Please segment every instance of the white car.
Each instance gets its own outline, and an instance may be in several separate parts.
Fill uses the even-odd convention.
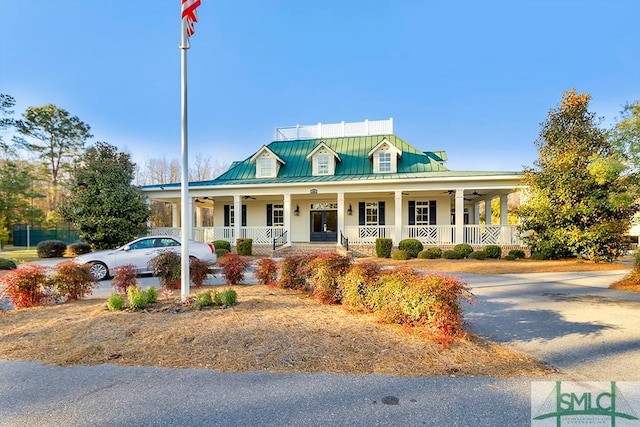
[[[74,262],[81,264],[91,264],[91,274],[98,280],[106,279],[113,275],[115,268],[125,265],[133,265],[137,270],[139,274],[148,274],[154,272],[149,262],[162,251],[171,250],[179,254],[181,253],[181,239],[177,237],[160,235],[161,236],[150,236],[137,239],[117,249],[100,251],[84,254],[74,258]],[[189,240],[189,258],[196,258],[214,264],[218,260],[213,245]]]

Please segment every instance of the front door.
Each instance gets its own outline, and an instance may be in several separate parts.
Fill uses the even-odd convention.
[[[337,210],[322,210],[320,211],[311,211],[310,215],[311,217],[311,222],[310,241],[337,242]]]

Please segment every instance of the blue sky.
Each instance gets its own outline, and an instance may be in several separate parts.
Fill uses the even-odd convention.
[[[188,56],[189,106],[189,150],[226,163],[248,157],[273,139],[276,126],[394,118],[394,132],[421,150],[447,150],[449,168],[459,170],[520,170],[538,158],[534,143],[549,109],[557,106],[563,92],[571,88],[592,94],[591,110],[613,123],[623,104],[640,98],[640,37],[637,30],[640,5],[638,0],[444,1],[325,0],[321,2],[250,0],[239,2],[203,0]],[[106,141],[130,153],[138,164],[150,158],[180,159],[180,0],[0,0],[0,92],[16,97],[16,117],[27,107],[54,103],[93,127],[94,141]]]

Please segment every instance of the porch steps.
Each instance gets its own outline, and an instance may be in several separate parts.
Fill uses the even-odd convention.
[[[284,257],[290,255],[310,255],[331,252],[339,252],[340,248],[344,253],[344,249],[336,245],[336,243],[292,243],[292,246],[285,246],[277,248],[273,251],[272,257]]]

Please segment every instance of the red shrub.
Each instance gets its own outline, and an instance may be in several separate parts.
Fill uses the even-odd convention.
[[[0,277],[0,283],[5,289],[5,293],[15,307],[18,308],[28,307],[45,304],[50,301],[50,295],[47,282],[46,267],[33,264],[28,264],[20,268],[8,272]]]
[[[123,296],[127,296],[127,289],[132,286],[138,286],[137,276],[137,272],[136,268],[132,265],[123,265],[115,269],[115,273],[112,282],[112,286],[117,293]]]
[[[194,258],[190,258],[189,267],[189,274],[191,282],[197,287],[201,287],[207,279],[209,271],[210,264],[206,261]]]
[[[351,266],[344,276],[338,279],[338,285],[342,303],[345,308],[357,311],[369,311],[371,310],[367,303],[367,296],[376,285],[380,275],[380,266],[374,262],[368,261],[364,261]]]
[[[278,263],[271,258],[262,258],[257,261],[257,266],[255,274],[258,281],[260,285],[276,286],[277,284]]]
[[[307,288],[306,276],[307,272],[305,266],[313,258],[307,255],[291,255],[286,257],[280,261],[280,278],[278,282],[278,287],[288,289],[306,290]]]
[[[223,274],[228,285],[233,285],[241,283],[244,279],[244,274],[250,263],[250,261],[246,258],[232,253],[228,253],[217,261],[222,266]]]
[[[50,284],[54,289],[55,297],[65,297],[69,300],[76,300],[92,293],[92,288],[97,285],[97,281],[90,272],[91,265],[79,265],[71,261],[58,264],[54,267],[53,272],[49,279]]]

